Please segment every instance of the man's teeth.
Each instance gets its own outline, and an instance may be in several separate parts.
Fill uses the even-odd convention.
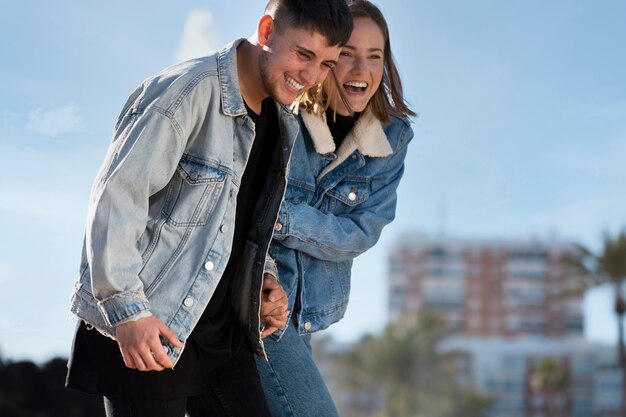
[[[289,77],[286,77],[286,80],[289,86],[294,89],[296,90],[300,90],[304,88],[304,85],[302,85],[297,82],[293,79]]]

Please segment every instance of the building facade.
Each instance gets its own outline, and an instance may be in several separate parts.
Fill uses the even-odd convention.
[[[391,322],[417,315],[424,310],[434,311],[442,315],[450,328],[459,334],[487,337],[545,336],[558,338],[583,334],[582,297],[581,281],[570,265],[570,260],[577,256],[576,245],[565,243],[547,243],[535,241],[495,241],[428,239],[415,234],[408,234],[401,237],[390,253],[389,292],[389,316]]]
[[[399,238],[389,254],[389,317],[391,323],[410,320],[427,311],[440,315],[452,336],[441,345],[442,352],[460,351],[458,369],[460,383],[469,384],[492,397],[494,401],[490,417],[620,417],[621,380],[615,348],[590,343],[583,339],[582,278],[572,265],[579,255],[576,244],[551,241],[522,240],[514,241],[496,241],[431,238],[416,234],[405,234]]]

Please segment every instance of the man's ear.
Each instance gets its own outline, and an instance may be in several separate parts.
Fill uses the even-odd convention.
[[[275,29],[274,21],[272,17],[268,15],[265,15],[260,18],[258,25],[257,32],[257,36],[258,42],[261,46],[265,46],[273,33],[274,33]]]

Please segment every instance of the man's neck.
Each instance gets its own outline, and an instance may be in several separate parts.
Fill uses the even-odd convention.
[[[248,107],[257,114],[261,114],[261,103],[268,95],[265,91],[261,77],[258,61],[261,47],[250,39],[246,39],[237,47],[237,61],[238,79],[242,96]]]

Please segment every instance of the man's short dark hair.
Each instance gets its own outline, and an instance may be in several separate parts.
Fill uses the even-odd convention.
[[[353,28],[352,15],[345,0],[270,0],[265,9],[265,14],[269,15],[274,19],[277,31],[280,32],[287,28],[300,28],[310,30],[327,37],[329,45],[344,45],[349,39]]]

